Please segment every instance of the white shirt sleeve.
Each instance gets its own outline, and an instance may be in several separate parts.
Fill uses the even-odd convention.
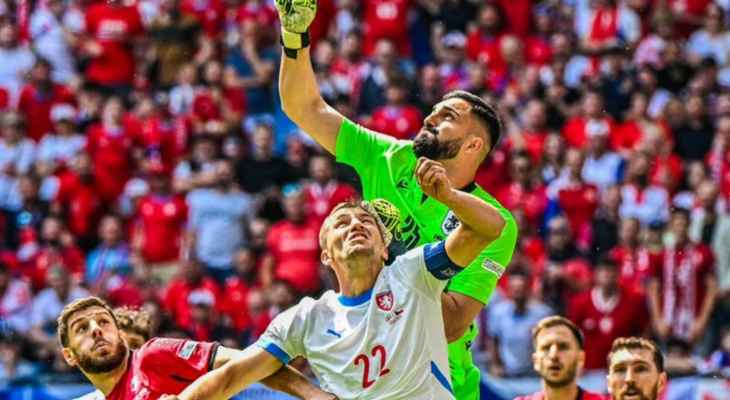
[[[314,300],[310,298],[304,298],[299,303],[280,314],[270,323],[267,329],[255,344],[266,350],[286,365],[290,360],[299,356],[305,356],[304,341],[304,333],[306,329],[306,325],[307,317],[310,313],[314,304]]]

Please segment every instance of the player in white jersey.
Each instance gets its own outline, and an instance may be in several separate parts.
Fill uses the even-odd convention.
[[[256,344],[245,350],[243,356],[200,378],[178,396],[180,400],[229,398],[252,382],[265,378],[295,357],[306,357],[323,390],[333,393],[341,399],[385,399],[432,400],[453,399],[448,372],[447,344],[441,310],[441,294],[448,280],[473,260],[484,247],[501,234],[505,222],[496,209],[478,197],[453,189],[442,165],[436,161],[420,159],[416,169],[417,178],[425,193],[448,206],[463,223],[444,241],[416,248],[397,258],[390,266],[384,267],[390,235],[369,203],[342,203],[325,220],[320,233],[321,257],[323,263],[334,269],[341,291],[328,291],[320,299],[305,298],[300,303],[276,317]]]

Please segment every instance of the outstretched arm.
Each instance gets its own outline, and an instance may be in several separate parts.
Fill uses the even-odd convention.
[[[452,210],[461,223],[458,228],[447,237],[445,245],[446,253],[455,264],[464,267],[471,263],[487,245],[499,237],[506,222],[497,209],[481,199],[473,195],[453,188],[444,168],[439,162],[420,157],[417,164],[415,174],[424,193],[439,201]]]
[[[191,400],[207,400],[228,399],[253,383],[268,377],[281,368],[283,364],[275,357],[260,347],[250,346],[220,367],[209,372],[196,380],[176,397],[168,397],[168,399]]]
[[[274,390],[280,391],[302,399],[320,399],[325,400],[330,399],[334,399],[335,397],[321,390],[311,382],[297,370],[285,364],[283,367],[269,376],[261,380],[261,383]],[[221,346],[218,350],[212,368],[217,369],[222,367],[230,361],[236,359],[242,355],[242,351]]]
[[[287,39],[301,34],[306,31],[311,20],[307,22],[308,14],[315,18],[311,7],[300,3],[309,3],[315,0],[277,0],[276,4],[282,24],[282,30],[285,46],[291,48],[281,53],[282,57],[279,80],[279,88],[283,110],[292,121],[313,138],[330,153],[335,154],[336,139],[344,117],[323,101],[311,63],[309,48],[291,49],[295,45],[287,44]]]

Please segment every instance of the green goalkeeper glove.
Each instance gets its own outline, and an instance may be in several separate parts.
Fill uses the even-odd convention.
[[[275,0],[275,5],[279,15],[282,27],[281,41],[287,56],[291,58],[296,58],[296,50],[309,46],[309,36],[307,30],[309,26],[315,18],[317,9],[316,0]]]

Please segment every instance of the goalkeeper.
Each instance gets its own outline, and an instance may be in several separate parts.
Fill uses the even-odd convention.
[[[449,348],[449,365],[456,398],[462,400],[479,399],[479,371],[473,363],[469,347],[478,332],[473,320],[488,301],[499,279],[511,259],[517,239],[517,230],[513,216],[490,195],[474,183],[475,172],[501,137],[501,124],[496,111],[479,97],[467,92],[457,91],[447,94],[424,121],[423,128],[412,141],[399,141],[366,129],[345,118],[326,103],[321,96],[311,64],[307,30],[316,13],[316,0],[275,0],[282,26],[282,44],[284,48],[280,70],[279,85],[283,110],[297,125],[342,162],[354,167],[361,179],[365,199],[383,198],[397,206],[403,218],[400,224],[401,239],[406,248],[442,240],[459,225],[459,221],[447,207],[424,194],[414,176],[414,169],[419,157],[438,161],[455,187],[483,199],[498,209],[506,222],[500,237],[487,246],[463,272],[451,279],[442,297],[442,309]]]

